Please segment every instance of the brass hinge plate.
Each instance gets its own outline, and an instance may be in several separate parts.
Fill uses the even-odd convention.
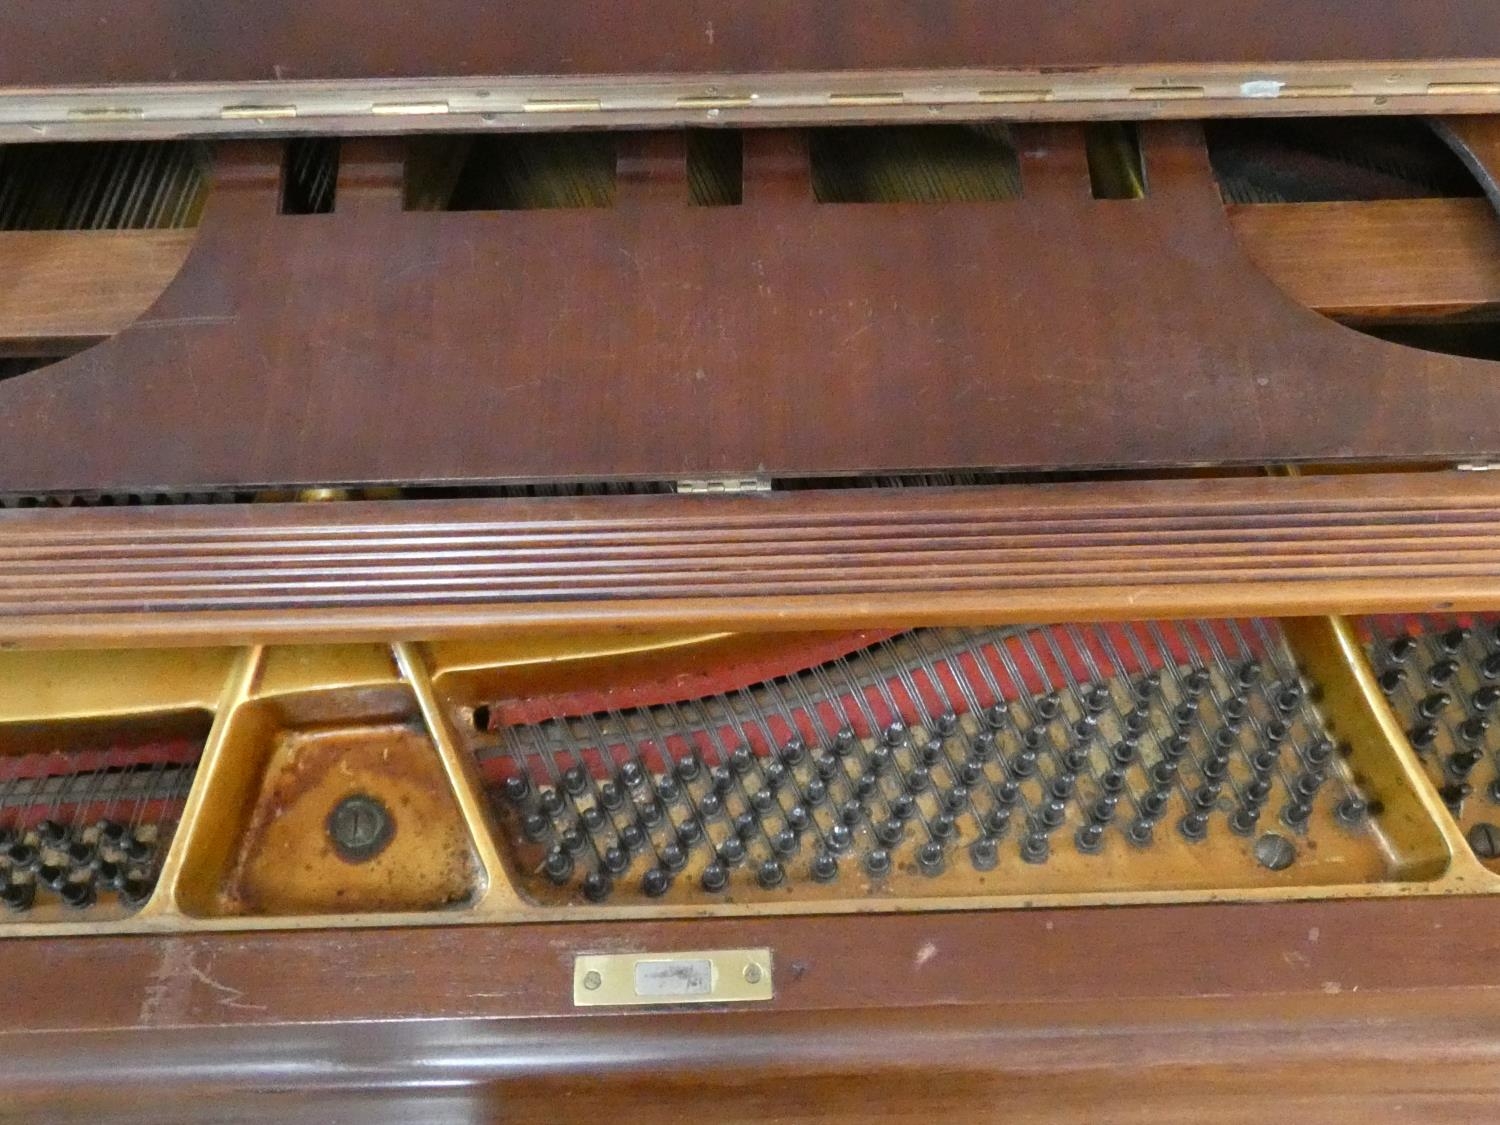
[[[676,484],[676,491],[681,494],[712,494],[719,495],[769,492],[773,489],[770,478],[757,476],[678,480]]]

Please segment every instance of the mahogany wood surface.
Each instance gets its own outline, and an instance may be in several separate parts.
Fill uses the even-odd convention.
[[[0,491],[150,490],[295,484],[824,475],[959,468],[1046,468],[1473,458],[1500,454],[1500,369],[1488,362],[1407,349],[1353,332],[1300,306],[1250,265],[1228,225],[1196,126],[1163,123],[1142,131],[1149,195],[1140,201],[1092,199],[1080,133],[1071,127],[1038,128],[1023,139],[1024,199],[981,204],[814,204],[805,162],[793,177],[773,134],[747,134],[744,206],[695,208],[626,177],[610,210],[408,214],[376,206],[310,216],[275,215],[279,167],[275,146],[252,146],[222,163],[219,186],[185,267],[149,312],[113,339],[50,367],[0,383]]]
[[[1500,1096],[1499,902],[1464,898],[1057,910],[958,914],[160,937],[56,939],[8,942],[9,1016],[0,1034],[4,1113],[20,1120],[240,1120],[363,1107],[376,1121],[422,1110],[425,1120],[575,1121],[658,1110],[739,1122],[778,1113],[791,1120],[928,1120],[945,1111],[958,1120],[1246,1120],[1270,1112],[1305,1112],[1312,1120],[1467,1120]],[[770,945],[778,994],[766,1007],[576,1014],[571,1007],[571,959],[579,952],[716,948]]]
[[[649,496],[0,510],[0,644],[86,645],[368,638],[382,641],[477,635],[496,629],[635,626],[785,629],[964,622],[978,624],[1132,617],[1485,609],[1500,604],[1500,481],[1495,473],[1413,472],[1276,478],[1243,477],[905,489],[848,489],[739,496]]]
[[[0,326],[0,349],[27,356],[64,355],[116,333],[144,313],[180,269],[196,235],[192,229],[112,231],[7,231],[0,234]]]
[[[500,6],[480,0],[424,0],[393,10],[350,0],[136,0],[126,12],[107,0],[12,0],[0,10],[0,80],[7,86],[32,87],[456,76],[655,74],[961,68],[1087,68],[1159,64],[1500,59],[1500,20],[1489,0],[1089,0],[1059,5],[1051,0],[836,0],[735,3],[722,0],[655,0],[648,13],[624,1],[565,0]]]
[[[1500,307],[1500,225],[1488,203],[1472,199],[1426,199],[1230,206],[1228,218],[1250,261],[1295,299],[1324,314],[1364,321],[1492,314]],[[65,355],[115,334],[144,314],[184,265],[196,233],[192,230],[81,231],[0,231],[0,324],[0,347],[19,355]]]

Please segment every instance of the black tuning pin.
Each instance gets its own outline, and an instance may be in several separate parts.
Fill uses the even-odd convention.
[[[1391,658],[1399,662],[1404,662],[1417,650],[1417,641],[1409,635],[1402,635],[1394,638],[1389,642],[1387,648]]]
[[[608,876],[601,871],[591,871],[583,877],[583,896],[593,903],[599,903],[608,897],[613,885]]]
[[[36,891],[36,884],[30,877],[21,879],[9,878],[0,883],[0,900],[12,911],[20,912],[29,909],[34,903]]]
[[[1469,630],[1461,626],[1456,626],[1441,633],[1438,638],[1439,645],[1446,653],[1455,654],[1462,648],[1464,641],[1469,637]]]
[[[1428,680],[1435,687],[1440,687],[1450,682],[1456,675],[1460,666],[1457,661],[1450,659],[1445,659],[1434,662],[1428,671]]]
[[[1183,836],[1191,842],[1199,842],[1206,838],[1208,825],[1208,816],[1206,812],[1200,810],[1184,815],[1179,823],[1179,830]]]
[[[60,897],[65,905],[74,909],[84,909],[94,904],[97,897],[96,889],[92,878],[73,879],[63,884],[59,891]]]
[[[662,867],[654,867],[647,870],[642,878],[641,888],[643,893],[648,897],[662,897],[670,888],[672,881],[671,873]]]
[[[120,896],[123,902],[132,907],[137,907],[145,903],[153,889],[152,881],[146,873],[138,869],[132,869],[127,872],[120,884]]]
[[[582,795],[588,788],[588,776],[581,766],[573,766],[565,771],[562,778],[562,785],[568,793],[574,796]]]

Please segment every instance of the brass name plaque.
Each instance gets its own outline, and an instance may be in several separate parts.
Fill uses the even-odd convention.
[[[573,996],[575,1006],[614,1006],[741,1002],[772,1000],[774,995],[772,950],[763,948],[728,950],[579,955],[574,961]]]

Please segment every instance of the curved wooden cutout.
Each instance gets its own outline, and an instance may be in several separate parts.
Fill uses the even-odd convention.
[[[1244,259],[1226,219],[1197,128],[1162,124],[1142,131],[1150,193],[1144,200],[1093,200],[1079,130],[1059,127],[1024,134],[1024,199],[997,203],[816,205],[787,165],[794,146],[747,145],[744,206],[701,208],[638,189],[663,154],[631,163],[618,206],[608,210],[414,214],[367,206],[314,217],[274,215],[276,162],[252,150],[225,166],[190,261],[151,312],[110,342],[44,371],[0,384],[0,491],[179,489],[270,484],[692,477],[752,473],[819,476],[936,468],[1041,468],[1489,457],[1500,453],[1500,365],[1414,351],[1363,337],[1295,304]]]

